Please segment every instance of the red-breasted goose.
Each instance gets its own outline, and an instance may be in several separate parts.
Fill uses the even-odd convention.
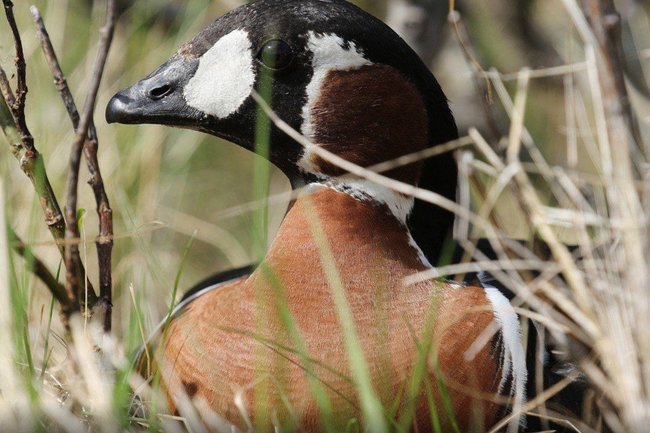
[[[420,431],[433,431],[429,398],[433,399],[443,431],[484,431],[504,412],[504,405],[493,403],[499,395],[518,407],[526,400],[526,364],[518,317],[505,296],[493,286],[476,287],[431,280],[405,288],[402,278],[430,267],[436,260],[454,219],[449,213],[365,180],[339,179],[343,171],[319,157],[314,148],[318,146],[359,165],[368,166],[448,141],[458,136],[445,96],[433,76],[406,43],[380,21],[343,0],[259,0],[240,7],[215,21],[148,77],[115,95],[106,109],[108,122],[163,124],[204,131],[254,151],[258,108],[253,95],[264,72],[272,75],[271,105],[276,114],[313,143],[305,148],[274,127],[271,133],[270,161],[284,171],[294,187],[308,186],[289,210],[260,267],[191,298],[175,316],[155,357],[172,410],[182,392],[206,402],[217,414],[243,429],[249,421],[272,424],[277,428],[298,427],[299,431],[323,431],[323,411],[331,411],[335,431],[342,431],[351,419],[361,419],[368,413],[358,396],[363,380],[354,376],[350,361],[351,353],[335,285],[341,287],[365,359],[370,385],[385,408],[404,412],[409,406],[408,389],[421,348],[432,345],[424,388],[415,394],[413,425]],[[392,178],[432,190],[454,200],[457,168],[450,154],[389,171]],[[288,332],[282,306],[287,306],[300,337]],[[329,410],[313,395],[313,378],[322,386]],[[323,248],[323,238],[330,247],[332,261]],[[495,322],[497,333],[485,332]]]

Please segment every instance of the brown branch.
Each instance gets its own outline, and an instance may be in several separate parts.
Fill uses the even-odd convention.
[[[26,152],[35,152],[33,138],[27,127],[24,113],[26,97],[28,90],[26,82],[26,66],[22,43],[13,12],[13,3],[9,0],[3,0],[5,13],[13,35],[15,46],[15,60],[17,83],[16,98],[12,101],[7,100],[22,139]]]
[[[28,269],[42,281],[60,305],[64,323],[67,327],[67,320],[75,309],[74,305],[67,295],[65,287],[59,283],[55,276],[51,273],[47,267],[19,237],[10,227],[8,233],[10,243],[13,249],[21,256],[25,259]]]
[[[10,110],[3,95],[7,92],[12,97],[12,92],[10,88],[0,90],[0,126],[11,148],[11,152],[18,160],[20,159],[21,145],[21,140]],[[4,70],[0,66],[0,87],[7,82]]]
[[[26,96],[28,91],[26,83],[26,70],[22,44],[13,13],[13,3],[9,0],[3,0],[6,16],[14,37],[16,55],[15,59],[17,80],[17,89],[15,97],[4,70],[0,67],[0,89],[5,102],[11,113],[15,127],[21,140],[21,150],[14,144],[11,151],[19,160],[21,168],[32,182],[40,199],[46,218],[46,222],[55,240],[61,240],[65,231],[65,223],[55,196],[45,172],[43,161],[35,147],[33,138],[27,126],[24,113]],[[60,244],[59,248],[62,253],[64,248]]]
[[[0,90],[11,115],[14,126],[20,139],[20,147],[12,142],[12,152],[19,161],[22,170],[31,180],[44,212],[47,225],[63,257],[66,253],[65,242],[66,224],[46,172],[43,158],[35,147],[33,138],[27,126],[25,115],[25,103],[28,90],[26,83],[26,68],[22,44],[13,12],[13,3],[9,0],[3,0],[6,17],[14,37],[17,86],[15,97],[4,71],[0,67]],[[80,259],[75,263],[73,268],[77,279],[84,279],[86,274]],[[68,291],[68,297],[77,310],[78,304],[76,296]],[[72,243],[75,247],[79,239],[75,239]],[[93,287],[88,282],[91,292]],[[11,126],[6,127],[11,130]]]
[[[13,119],[14,114],[14,110],[11,108],[15,106],[15,97],[12,90],[5,72],[3,68],[0,65],[0,90],[3,96],[5,103],[10,112]]]
[[[97,242],[101,273],[100,278],[100,298],[106,311],[104,329],[109,332],[111,325],[111,278],[110,274],[112,243],[112,214],[104,188],[97,160],[97,139],[92,120],[96,100],[113,36],[115,23],[115,0],[108,0],[106,21],[100,32],[98,52],[93,71],[90,90],[86,98],[83,109],[76,126],[76,135],[70,152],[69,171],[66,186],[66,195],[67,199],[66,212],[67,228],[65,234],[66,240],[79,238],[78,222],[76,217],[79,170],[82,151],[86,148],[91,176],[90,183],[95,194],[100,223],[100,234]],[[79,253],[77,245],[71,245],[66,251],[65,257],[67,272],[66,276],[68,291],[76,293],[79,300],[84,295],[78,276],[73,267],[79,261]],[[60,83],[66,83],[59,66],[54,74]],[[52,54],[47,61],[56,59],[50,42],[44,49]],[[89,304],[94,307],[98,302],[93,292],[91,298],[89,293]],[[74,102],[70,99],[66,104],[68,112]],[[42,32],[42,41],[46,34]]]
[[[72,122],[74,128],[77,129],[79,122],[79,114],[73,97],[61,68],[49,35],[42,18],[40,12],[36,6],[31,6],[30,11],[37,29],[37,33],[44,55],[54,79],[55,86],[61,97]],[[94,124],[90,128],[90,133],[94,133]]]
[[[90,175],[88,182],[91,186],[94,193],[99,221],[99,235],[96,240],[99,268],[100,299],[106,302],[106,306],[110,309],[112,288],[111,273],[111,257],[113,242],[113,231],[112,212],[107,195],[105,191],[102,177],[97,158],[98,141],[95,126],[91,119],[83,149],[85,154]],[[75,131],[79,129],[80,117],[73,97],[44,23],[37,7],[33,6],[29,9],[37,28],[37,33],[47,62],[54,79],[54,84],[60,95],[68,113]],[[110,331],[110,314],[106,314],[105,330]]]
[[[112,292],[112,270],[113,228],[113,216],[108,197],[105,191],[103,179],[100,170],[97,155],[98,142],[97,139],[88,141],[84,148],[90,175],[88,182],[93,190],[96,202],[97,211],[99,220],[99,234],[96,240],[99,267],[99,276],[100,298],[104,305],[106,312],[104,325],[104,329],[107,333],[111,330]]]
[[[13,155],[18,159],[21,168],[32,182],[38,196],[45,215],[47,225],[52,235],[56,241],[63,240],[65,231],[65,223],[61,211],[46,173],[41,154],[34,148],[33,140],[26,138],[31,136],[28,130],[25,130],[24,113],[21,117],[18,101],[14,97],[4,70],[0,66],[0,90],[2,94],[1,106],[7,107],[11,115],[11,119],[3,118],[3,129],[10,140]],[[56,242],[62,254],[63,254],[63,243]],[[20,141],[16,142],[17,137]]]

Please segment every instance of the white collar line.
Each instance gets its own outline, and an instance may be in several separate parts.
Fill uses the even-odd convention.
[[[407,218],[413,208],[414,198],[404,196],[384,187],[363,179],[346,182],[339,182],[326,176],[316,175],[322,178],[320,181],[309,184],[307,188],[321,187],[329,188],[341,193],[347,194],[356,200],[363,201],[370,201],[377,204],[381,204],[386,206],[394,217],[403,225],[407,232],[409,244],[415,251],[419,259],[424,266],[428,268],[433,267],[413,238],[406,223]]]
[[[363,179],[354,180],[342,182],[328,177],[323,176],[322,180],[314,183],[346,194],[360,201],[371,201],[384,205],[389,209],[391,213],[402,225],[406,225],[406,220],[412,209],[414,204],[414,199],[400,194],[388,188],[376,184],[376,183]]]

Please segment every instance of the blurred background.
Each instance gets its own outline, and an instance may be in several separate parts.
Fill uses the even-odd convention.
[[[128,351],[136,347],[142,339],[133,324],[133,305],[140,305],[146,334],[162,319],[171,301],[175,276],[181,268],[179,292],[217,271],[249,263],[252,257],[251,210],[241,206],[254,199],[251,183],[254,155],[224,141],[194,132],[149,125],[135,126],[106,125],[102,109],[114,93],[148,74],[209,22],[241,3],[235,0],[123,0],[119,2],[120,16],[97,106],[95,120],[100,141],[99,159],[115,219],[114,280],[114,328],[117,335],[126,337]],[[508,134],[507,98],[514,95],[517,71],[526,66],[534,71],[570,65],[576,69],[574,75],[538,73],[531,82],[525,124],[537,148],[548,161],[587,174],[594,170],[593,137],[588,99],[581,98],[581,86],[585,86],[584,49],[560,0],[459,0],[454,3],[462,18],[454,27],[448,22],[449,2],[445,0],[368,0],[354,2],[385,20],[407,40],[431,68],[448,96],[462,136],[469,127],[476,127],[499,153],[504,149],[500,138]],[[53,186],[63,204],[63,190],[73,133],[38,45],[26,2],[16,2],[15,9],[27,55],[29,94],[27,101],[28,122],[39,150],[43,153]],[[41,11],[78,105],[82,104],[95,55],[99,29],[104,19],[104,3],[87,0],[34,0]],[[644,135],[650,127],[649,83],[650,75],[650,2],[643,0],[622,0],[616,4],[624,18],[623,37],[629,91]],[[0,174],[5,181],[7,219],[13,227],[55,271],[59,265],[58,253],[43,223],[41,211],[30,184],[4,144],[0,149]],[[22,289],[28,300],[32,343],[45,339],[43,312],[51,303],[47,290],[20,266],[15,266]],[[97,277],[94,240],[98,230],[91,189],[81,184],[79,205],[86,210],[81,235],[86,239],[81,252],[93,282]],[[6,21],[0,18],[0,65],[13,72],[13,44]],[[511,235],[525,238],[530,236],[523,221],[507,204],[507,195],[497,212],[511,222]],[[270,193],[287,193],[289,185],[280,173],[274,173]],[[277,227],[287,202],[272,205],[270,223],[271,232]],[[501,74],[502,90],[486,79],[489,72]],[[183,253],[190,242],[184,266]]]

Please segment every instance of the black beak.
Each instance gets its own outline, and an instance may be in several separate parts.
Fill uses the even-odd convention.
[[[191,127],[196,126],[201,118],[201,113],[186,104],[183,94],[183,89],[187,82],[195,73],[198,63],[198,59],[173,58],[161,66],[147,77],[132,86],[117,93],[109,102],[106,109],[106,119],[108,123],[140,124],[144,123],[163,124],[177,126]]]

